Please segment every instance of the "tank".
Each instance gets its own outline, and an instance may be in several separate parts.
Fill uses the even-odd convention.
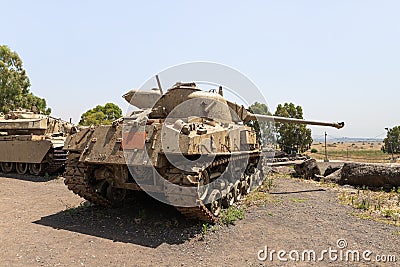
[[[222,88],[203,92],[195,83],[177,83],[164,94],[160,88],[147,91],[132,90],[122,96],[131,104],[137,107],[126,116],[107,126],[90,127],[68,137],[63,148],[70,153],[64,175],[66,184],[69,189],[92,203],[108,207],[122,202],[127,196],[143,190],[159,200],[174,206],[185,216],[192,219],[215,223],[218,219],[222,207],[228,207],[243,197],[262,183],[264,175],[261,162],[264,156],[256,130],[248,123],[256,120],[289,123],[309,124],[342,128],[344,123],[319,122],[253,114],[244,107],[224,98]]]
[[[62,150],[67,135],[76,132],[74,125],[68,122],[45,115],[36,113],[27,110],[21,109],[19,110],[11,111],[7,114],[0,116],[0,168],[3,173],[10,173],[15,172],[22,175],[27,174],[37,175],[52,174],[64,167],[67,157],[67,152]]]

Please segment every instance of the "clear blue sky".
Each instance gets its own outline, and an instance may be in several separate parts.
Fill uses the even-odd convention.
[[[124,111],[128,107],[120,96],[130,89],[139,87],[146,79],[169,66],[188,61],[211,61],[226,64],[244,73],[256,83],[264,94],[270,107],[274,111],[278,103],[290,101],[302,106],[306,118],[347,122],[347,126],[340,130],[313,127],[313,135],[321,135],[326,129],[331,136],[374,137],[385,132],[384,128],[400,125],[400,28],[400,1],[327,1],[317,0],[313,1],[87,1],[2,1],[1,9],[0,43],[8,45],[11,49],[17,51],[23,60],[32,84],[31,90],[37,95],[46,98],[54,116],[79,120],[81,113],[98,104],[109,102],[117,103]]]

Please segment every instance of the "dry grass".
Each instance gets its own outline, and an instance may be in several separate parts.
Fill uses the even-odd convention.
[[[271,201],[271,196],[269,193],[270,189],[271,189],[276,186],[274,182],[275,177],[273,175],[267,174],[262,184],[255,190],[248,195],[246,196],[245,201],[244,200],[245,205],[250,206],[256,205],[257,206],[262,206]]]
[[[335,160],[364,162],[387,163],[391,161],[391,155],[383,153],[381,149],[383,142],[360,142],[348,143],[338,142],[336,143],[327,143],[327,147],[328,157],[331,160]],[[310,150],[305,153],[316,159],[324,160],[325,154],[325,148],[324,143],[321,142],[317,143],[313,143]],[[319,152],[315,153],[311,153],[311,149],[315,149]]]
[[[400,189],[394,189],[390,192],[378,191],[373,191],[366,189],[344,190],[340,193],[340,198],[343,203],[352,206],[360,211],[354,214],[361,218],[368,219],[372,219],[383,222],[400,226]]]

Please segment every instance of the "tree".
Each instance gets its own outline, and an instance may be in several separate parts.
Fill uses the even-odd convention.
[[[400,126],[396,126],[391,129],[388,129],[388,133],[386,138],[384,139],[384,143],[381,149],[383,152],[388,153],[400,154]]]
[[[274,128],[272,123],[268,122],[252,121],[250,121],[246,124],[251,127],[252,127],[256,130],[258,139],[260,140],[263,145],[269,144],[271,143],[275,143]],[[249,111],[254,114],[271,115],[272,115],[267,105],[258,102],[254,102],[249,108]]]
[[[122,115],[122,110],[116,105],[112,103],[108,103],[103,106],[99,105],[94,108],[87,111],[81,115],[81,119],[79,123],[79,125],[85,126],[96,125],[109,125],[115,120],[121,117]]]
[[[295,150],[300,153],[305,151],[309,149],[313,141],[311,135],[311,130],[305,127],[307,126],[302,124],[280,123],[276,123],[276,127],[278,134],[277,141],[280,146],[281,150],[287,153],[292,154]],[[279,104],[276,111],[274,115],[284,117],[303,119],[303,112],[301,106],[296,106],[292,103],[285,103],[283,106]]]
[[[8,46],[4,45],[0,45],[0,112],[5,113],[9,112],[11,110],[19,108],[23,108],[46,114],[51,114],[51,109],[47,107],[45,99],[33,95],[29,89],[30,85],[30,81],[23,66],[22,61],[16,52],[10,50]]]

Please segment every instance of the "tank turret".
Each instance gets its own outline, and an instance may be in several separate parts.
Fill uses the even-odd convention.
[[[178,82],[173,86],[165,96],[161,99],[161,90],[153,87],[152,91],[138,90],[132,90],[122,96],[128,103],[139,108],[144,109],[163,107],[163,112],[161,116],[168,116],[172,110],[176,109],[180,104],[190,102],[190,104],[185,104],[189,109],[180,108],[179,113],[175,111],[174,117],[186,117],[189,111],[192,116],[219,118],[224,120],[237,122],[240,121],[247,122],[252,120],[256,120],[262,122],[274,122],[285,123],[302,124],[333,127],[339,129],[344,127],[344,122],[326,122],[310,120],[306,120],[291,118],[250,113],[245,107],[229,101],[223,98],[222,88],[219,89],[219,93],[214,92],[206,92],[197,87],[195,83],[184,83]],[[231,114],[233,110],[237,114]],[[153,115],[158,113],[154,111]],[[192,101],[197,99],[197,101]]]
[[[11,111],[3,116],[2,119],[0,116],[0,131],[5,132],[9,135],[16,135],[33,134],[37,135],[58,136],[65,136],[75,132],[74,124],[46,115],[40,114],[36,114],[27,110],[21,109],[19,110]]]

